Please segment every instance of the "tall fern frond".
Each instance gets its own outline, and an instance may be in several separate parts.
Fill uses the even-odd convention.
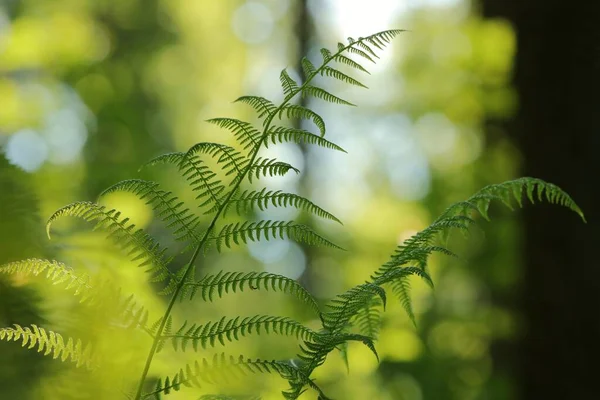
[[[102,197],[115,192],[122,191],[132,193],[140,197],[141,200],[145,200],[157,214],[160,219],[167,223],[167,228],[172,229],[176,240],[181,241],[191,240],[194,244],[200,241],[200,237],[196,230],[200,219],[184,206],[184,202],[180,200],[170,192],[161,190],[159,183],[136,179],[132,179],[119,182],[103,191],[98,197]]]
[[[250,191],[246,190],[230,201],[224,211],[225,214],[231,208],[235,207],[237,213],[240,214],[245,211],[249,211],[256,207],[262,211],[271,206],[278,207],[285,207],[289,206],[309,212],[322,218],[334,221],[341,224],[340,220],[332,214],[318,206],[306,198],[302,196],[295,194],[283,192],[279,190],[274,191],[264,188],[259,191]]]
[[[75,202],[58,210],[49,218],[46,228],[49,238],[52,224],[58,219],[65,216],[77,217],[89,222],[95,222],[94,230],[102,229],[109,233],[108,237],[114,241],[132,260],[138,262],[140,267],[145,267],[151,275],[151,281],[161,282],[173,275],[167,267],[170,260],[165,257],[166,249],[162,249],[158,243],[141,229],[135,229],[135,225],[128,222],[129,218],[121,218],[121,213],[114,209],[107,210],[104,206],[89,202]]]
[[[239,245],[242,243],[246,244],[249,241],[259,241],[263,236],[265,240],[274,239],[283,239],[288,238],[303,243],[341,249],[339,246],[319,235],[306,225],[298,224],[292,221],[280,221],[263,220],[255,222],[240,222],[233,224],[228,224],[223,227],[219,233],[211,237],[210,241],[215,244],[218,251],[222,251],[223,246],[229,248],[234,244]]]
[[[58,333],[52,331],[48,331],[34,324],[29,327],[25,327],[15,324],[14,327],[0,328],[0,340],[11,341],[20,341],[23,347],[27,346],[31,349],[37,346],[37,351],[45,356],[50,356],[54,359],[59,359],[64,362],[69,361],[75,363],[77,367],[84,366],[89,369],[96,367],[96,361],[90,345],[84,345],[80,339],[67,338],[66,343],[64,338]]]

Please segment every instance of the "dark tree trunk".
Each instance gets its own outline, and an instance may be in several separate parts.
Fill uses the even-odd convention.
[[[519,113],[509,128],[523,156],[521,174],[541,178],[557,184],[570,193],[586,214],[588,224],[583,224],[575,215],[551,206],[528,207],[523,213],[524,242],[522,247],[525,272],[520,304],[524,330],[519,345],[518,382],[521,399],[585,399],[598,398],[600,391],[595,364],[600,361],[600,270],[597,260],[600,207],[600,164],[598,160],[600,149],[600,0],[483,0],[485,16],[506,16],[514,25],[517,37],[514,83],[519,95]]]

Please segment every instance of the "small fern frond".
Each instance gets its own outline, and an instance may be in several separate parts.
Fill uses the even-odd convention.
[[[199,351],[199,345],[203,350],[209,346],[214,348],[217,342],[224,346],[229,342],[237,341],[249,334],[255,333],[260,335],[262,331],[267,334],[273,333],[281,335],[292,336],[304,340],[311,340],[315,333],[311,330],[300,323],[289,318],[276,316],[257,315],[257,316],[241,318],[237,317],[230,319],[224,317],[216,322],[209,322],[202,325],[192,324],[189,328],[187,320],[175,333],[167,335],[162,335],[161,340],[170,340],[174,350],[186,351],[187,344],[191,342],[192,347],[195,351]]]
[[[356,105],[332,94],[322,88],[310,85],[302,86],[302,93],[303,97],[310,96],[332,103],[336,104],[354,106]]]
[[[27,346],[31,349],[37,346],[37,352],[41,353],[45,356],[50,356],[54,359],[60,358],[61,362],[69,361],[75,363],[77,367],[85,366],[86,368],[91,369],[95,367],[95,360],[92,354],[92,348],[89,344],[84,346],[80,339],[67,338],[66,343],[61,334],[52,331],[48,331],[34,324],[29,327],[25,327],[15,324],[14,327],[0,328],[0,340],[11,341],[20,341],[23,347]]]
[[[251,183],[254,178],[258,179],[262,176],[266,177],[267,176],[273,177],[274,176],[282,176],[290,171],[294,171],[297,175],[301,171],[287,163],[279,161],[275,159],[266,158],[258,157],[248,169],[247,177]]]
[[[310,120],[316,125],[320,132],[320,136],[323,137],[326,132],[326,128],[325,123],[322,117],[312,110],[308,108],[301,105],[287,104],[280,108],[278,115],[281,119],[284,111],[288,119],[299,119]]]
[[[115,311],[116,320],[123,329],[131,329],[140,328],[145,331],[153,337],[154,333],[151,328],[148,328],[147,324],[149,316],[149,313],[146,308],[138,304],[135,300],[133,294],[125,298],[121,298],[117,306],[116,313]]]
[[[369,88],[363,84],[359,81],[340,71],[334,68],[326,66],[321,69],[320,74],[323,76],[331,77],[346,83],[364,88]]]
[[[336,144],[327,140],[308,131],[301,129],[282,127],[274,127],[269,132],[264,146],[268,147],[268,140],[270,139],[273,144],[288,142],[292,142],[298,144],[314,144],[322,147],[347,153],[345,150]]]
[[[245,150],[252,147],[256,147],[259,143],[261,138],[261,133],[250,123],[232,118],[213,118],[205,121],[231,131],[238,142],[242,147]]]
[[[298,91],[299,87],[296,81],[290,77],[286,69],[282,69],[280,76],[280,81],[283,89],[284,95],[289,96],[294,94]]]
[[[305,80],[310,79],[316,74],[316,68],[308,58],[304,57],[303,57],[301,61],[301,65],[303,70]]]
[[[249,241],[259,241],[263,236],[265,240],[280,238],[283,239],[288,238],[300,242],[312,245],[317,245],[339,249],[341,248],[318,234],[306,225],[298,224],[292,221],[280,221],[263,220],[256,222],[241,222],[225,225],[218,234],[211,237],[211,241],[215,244],[218,251],[222,251],[223,246],[229,248],[234,244],[238,245],[242,243],[246,244]]]
[[[402,307],[405,311],[411,322],[416,328],[416,319],[413,308],[412,304],[411,291],[411,286],[409,281],[407,277],[401,277],[392,282],[392,290],[394,294],[399,300]]]
[[[28,259],[26,260],[13,262],[0,266],[0,273],[9,274],[24,274],[37,276],[45,272],[45,277],[51,281],[53,285],[64,285],[65,290],[73,290],[75,295],[82,295],[81,303],[89,300],[93,295],[93,289],[91,285],[89,276],[85,275],[78,276],[74,271],[61,262],[38,259]]]
[[[180,200],[170,192],[161,190],[159,184],[154,182],[136,179],[122,181],[117,183],[103,191],[98,197],[102,197],[108,194],[120,191],[132,193],[140,197],[141,200],[145,200],[157,214],[160,219],[167,223],[167,228],[172,229],[175,236],[175,240],[180,241],[190,240],[196,243],[200,241],[200,237],[196,230],[199,223],[199,218],[191,212],[188,208],[184,207],[184,202]]]
[[[264,188],[259,191],[244,191],[236,198],[229,202],[226,209],[234,206],[238,214],[251,210],[256,207],[262,211],[271,206],[278,207],[285,207],[289,206],[309,212],[322,218],[331,220],[341,224],[341,222],[337,217],[318,206],[306,198],[299,195],[280,191],[272,191]]]
[[[234,103],[239,102],[244,103],[249,105],[257,111],[259,118],[266,117],[270,116],[277,108],[271,101],[263,97],[257,96],[242,96],[234,101]]]
[[[214,275],[208,275],[196,282],[186,282],[186,293],[189,293],[190,301],[194,298],[199,290],[203,301],[213,301],[217,298],[220,298],[229,293],[233,293],[242,292],[247,289],[252,290],[278,291],[292,295],[299,300],[306,304],[320,316],[320,310],[314,297],[301,285],[296,281],[292,279],[281,275],[264,272],[225,272],[221,271]],[[186,295],[182,293],[182,297]]]
[[[165,258],[166,249],[162,249],[158,243],[141,229],[135,229],[135,224],[128,224],[129,218],[121,218],[121,213],[113,209],[108,210],[103,206],[89,202],[75,202],[58,210],[49,218],[46,228],[49,238],[52,224],[58,219],[65,216],[77,217],[89,222],[95,222],[94,230],[102,229],[109,233],[108,237],[114,241],[133,261],[139,262],[139,267],[147,267],[147,272],[151,273],[151,280],[157,282],[163,281],[172,275],[167,266],[170,260]]]

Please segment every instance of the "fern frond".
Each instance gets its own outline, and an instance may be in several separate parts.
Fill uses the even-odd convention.
[[[360,309],[366,306],[374,296],[378,296],[381,300],[385,309],[387,297],[384,289],[378,285],[368,282],[353,288],[331,300],[327,307],[327,311],[323,313],[324,328],[332,332],[338,332],[344,329],[348,323]]]
[[[261,400],[261,396],[238,396],[218,395],[211,394],[207,395],[204,395],[197,399],[198,400]]]
[[[382,282],[391,271],[407,265],[414,265],[424,272],[430,255],[436,251],[446,255],[455,256],[451,251],[442,246],[433,245],[435,241],[440,237],[448,234],[451,230],[456,229],[466,233],[475,221],[470,215],[473,211],[478,211],[484,218],[489,219],[488,208],[492,201],[498,201],[512,209],[514,201],[522,208],[524,195],[533,203],[535,199],[561,205],[575,212],[585,221],[583,213],[570,196],[557,186],[538,179],[527,177],[486,186],[466,200],[457,202],[448,207],[430,226],[409,238],[396,248],[389,261],[382,265],[371,277],[376,282]],[[414,324],[414,314],[412,310],[412,304],[409,293],[409,284],[405,277],[399,277],[392,280],[392,287],[395,295],[399,297],[401,303]],[[422,275],[427,283],[432,284],[431,279],[426,275]]]
[[[323,76],[331,77],[346,83],[364,88],[369,88],[363,84],[359,81],[340,71],[334,68],[326,66],[321,69],[320,74]]]
[[[85,275],[78,276],[74,271],[61,262],[38,259],[28,259],[25,260],[13,262],[0,266],[0,273],[9,274],[24,274],[37,276],[45,272],[45,277],[51,281],[53,285],[64,285],[66,290],[74,290],[74,294],[82,296],[81,302],[85,302],[91,298],[93,294],[93,289],[91,285],[89,276]]]
[[[258,179],[262,176],[283,176],[291,170],[299,174],[300,170],[287,163],[279,161],[275,159],[266,158],[258,157],[248,168],[247,177],[251,183],[254,178]]]
[[[383,302],[378,298],[371,298],[366,305],[359,310],[354,317],[350,321],[351,326],[357,326],[360,334],[373,338],[375,341],[378,338],[381,325],[381,310],[383,306]]]
[[[89,222],[95,222],[94,230],[102,229],[109,233],[108,237],[114,241],[133,261],[139,262],[139,267],[147,267],[147,272],[151,273],[151,280],[160,283],[172,275],[167,266],[170,260],[165,258],[166,249],[162,249],[158,243],[141,229],[135,229],[135,224],[128,224],[129,218],[121,218],[121,213],[113,209],[108,210],[103,206],[89,202],[75,202],[58,210],[49,218],[46,228],[49,238],[52,224],[58,219],[65,216],[77,217]]]
[[[92,354],[92,348],[89,344],[84,346],[80,339],[67,338],[66,343],[61,334],[52,331],[48,331],[34,324],[29,327],[25,327],[15,324],[14,327],[0,328],[0,340],[11,341],[20,341],[23,347],[27,346],[31,349],[37,346],[37,352],[41,353],[45,356],[50,356],[54,359],[60,358],[61,362],[69,361],[75,363],[77,367],[84,366],[89,369],[95,368],[95,360]]]
[[[307,226],[290,221],[280,221],[262,220],[257,222],[241,222],[225,225],[218,234],[211,237],[211,242],[214,242],[218,251],[222,251],[223,246],[229,248],[234,244],[238,245],[242,243],[246,244],[249,241],[259,241],[263,235],[266,240],[279,238],[282,239],[288,238],[296,241],[313,245],[317,245],[339,249],[341,248],[330,241],[319,235]]]
[[[216,298],[221,298],[224,294],[242,292],[247,289],[252,290],[279,291],[292,295],[299,300],[306,304],[320,316],[320,310],[314,297],[301,285],[296,281],[292,279],[281,275],[264,272],[225,272],[221,271],[214,275],[208,275],[196,282],[186,282],[186,293],[189,292],[189,297],[191,301],[199,290],[203,301],[212,301]],[[182,293],[182,297],[186,295]]]
[[[289,336],[293,336],[303,340],[310,340],[316,333],[298,322],[286,317],[260,315],[242,318],[238,317],[231,319],[224,317],[216,322],[209,322],[202,325],[192,324],[189,328],[187,320],[175,333],[167,335],[162,335],[161,340],[170,340],[175,351],[179,350],[185,351],[188,343],[191,343],[194,350],[198,352],[199,346],[204,350],[209,346],[214,348],[217,342],[224,346],[229,342],[237,341],[249,334],[255,333],[260,335],[262,330],[267,334],[272,333]]]
[[[248,158],[232,147],[218,143],[202,142],[196,144],[189,149],[186,154],[186,158],[190,158],[199,153],[204,153],[217,158],[217,163],[221,165],[226,176],[228,176],[232,174],[241,175],[243,167],[248,163]]]
[[[266,140],[265,141],[265,146],[268,147],[269,138],[273,144],[279,143],[290,142],[298,144],[314,144],[326,148],[341,151],[347,153],[344,149],[334,143],[327,140],[320,136],[315,135],[305,130],[285,127],[274,127],[269,132]]]
[[[156,397],[161,394],[168,394],[172,391],[176,391],[180,390],[182,385],[188,387],[201,387],[205,384],[226,383],[232,379],[238,379],[249,374],[264,373],[277,373],[283,378],[295,382],[300,382],[313,388],[321,395],[323,393],[314,382],[307,377],[297,368],[285,362],[273,360],[247,359],[242,356],[237,358],[223,354],[216,354],[211,361],[203,358],[201,362],[197,361],[192,365],[188,364],[172,377],[168,377],[163,380],[159,379],[153,391],[144,394],[142,398]],[[327,399],[324,395],[322,399]]]
[[[407,277],[402,277],[392,282],[392,290],[393,292],[399,300],[402,307],[405,311],[411,322],[416,328],[416,319],[413,308],[412,304],[411,291],[411,286],[409,281]]]
[[[338,62],[346,65],[365,73],[369,74],[371,73],[360,64],[354,60],[342,54],[337,54],[333,59]]]
[[[305,79],[311,79],[316,73],[316,68],[308,58],[304,57],[301,60],[301,64],[303,71]]]
[[[147,324],[149,316],[147,309],[136,302],[133,295],[131,295],[125,298],[121,297],[114,314],[116,322],[118,322],[121,328],[130,329],[140,328],[148,333],[154,337],[154,333],[151,328],[148,328]]]
[[[320,136],[323,137],[326,132],[326,128],[325,123],[322,117],[315,112],[308,108],[300,105],[288,104],[281,107],[278,114],[281,119],[283,113],[285,112],[287,117],[290,118],[310,120],[316,125],[320,132]]]
[[[260,143],[261,133],[250,123],[232,118],[213,118],[205,121],[231,131],[238,142],[245,150],[251,147],[255,147]]]
[[[225,185],[217,178],[217,174],[210,169],[199,157],[194,154],[190,154],[178,152],[176,153],[169,153],[155,158],[146,163],[145,166],[152,166],[162,164],[172,164],[176,165],[180,173],[188,182],[193,192],[198,192],[196,199],[204,200],[199,205],[200,208],[207,206],[213,207],[204,213],[210,213],[216,207],[220,207],[221,203],[221,195],[226,189]]]
[[[310,96],[326,101],[331,103],[345,105],[354,106],[356,105],[336,96],[323,89],[322,88],[310,85],[302,86],[302,93],[303,97]]]
[[[194,243],[200,242],[200,235],[196,232],[199,222],[199,218],[191,212],[188,208],[184,207],[184,202],[180,200],[170,192],[161,190],[159,184],[154,182],[136,179],[122,181],[117,183],[103,191],[98,197],[102,197],[108,194],[120,191],[129,192],[139,196],[141,200],[145,200],[157,214],[160,219],[167,223],[167,228],[172,229],[175,236],[175,240],[180,241],[190,240]]]
[[[282,69],[280,76],[280,81],[283,89],[284,95],[289,96],[287,95],[294,94],[299,90],[299,87],[296,81],[289,76],[286,69]]]
[[[263,97],[257,96],[242,96],[234,101],[234,103],[239,102],[244,103],[249,105],[257,111],[259,118],[266,117],[270,116],[277,108],[271,101]]]
[[[272,191],[264,188],[259,191],[245,191],[228,203],[224,213],[231,207],[235,207],[238,214],[240,214],[244,211],[252,210],[255,206],[262,211],[271,206],[278,207],[285,207],[289,206],[309,212],[322,218],[331,220],[341,224],[341,222],[337,217],[318,206],[306,198],[299,195],[280,191]]]

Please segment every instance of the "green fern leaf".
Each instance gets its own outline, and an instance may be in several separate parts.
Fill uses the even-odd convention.
[[[365,73],[369,74],[371,73],[360,64],[354,60],[342,54],[337,54],[333,59],[338,62],[346,65]]]
[[[247,177],[251,183],[254,178],[258,179],[262,176],[266,177],[267,176],[282,176],[290,171],[294,171],[297,174],[301,173],[298,169],[287,163],[283,162],[273,159],[258,157],[252,165],[248,169]]]
[[[45,272],[45,277],[51,281],[55,285],[64,285],[66,290],[73,290],[75,295],[82,296],[81,303],[90,300],[93,296],[93,292],[89,276],[85,275],[76,275],[73,270],[62,263],[57,261],[51,261],[39,259],[29,259],[25,260],[13,262],[0,266],[0,273],[9,274],[24,274],[37,276]]]
[[[161,282],[173,275],[167,267],[170,260],[165,258],[166,249],[162,249],[158,243],[141,229],[135,229],[135,224],[128,224],[129,218],[121,218],[121,213],[113,209],[108,210],[103,206],[89,202],[75,202],[58,210],[49,218],[46,228],[49,238],[52,224],[59,218],[66,216],[77,217],[89,222],[95,222],[94,230],[102,229],[109,233],[108,237],[112,239],[122,250],[126,251],[131,260],[139,262],[139,267],[146,267],[151,276],[151,281]]]
[[[252,147],[257,147],[260,143],[261,133],[251,124],[247,122],[232,118],[213,118],[206,121],[220,127],[231,131],[238,142],[245,150]]]
[[[277,108],[271,101],[263,97],[257,96],[242,96],[234,101],[234,103],[239,102],[247,104],[254,108],[258,113],[258,118],[267,117],[274,113]]]
[[[364,88],[369,88],[357,80],[345,74],[338,70],[328,66],[325,66],[319,71],[322,76],[332,77],[345,83]]]
[[[210,169],[198,156],[194,155],[189,156],[185,153],[177,152],[179,153],[171,153],[156,157],[144,165],[151,166],[162,164],[175,164],[182,175],[188,182],[194,192],[198,192],[196,199],[202,200],[198,207],[212,206],[212,208],[204,213],[211,213],[215,206],[218,208],[221,204],[221,195],[226,189],[221,180],[217,179],[217,174]]]
[[[102,197],[108,194],[120,191],[129,192],[139,196],[141,200],[145,200],[157,214],[160,219],[167,223],[167,227],[173,230],[176,240],[181,241],[185,241],[190,240],[194,243],[198,243],[201,239],[199,235],[196,231],[199,223],[199,218],[193,214],[188,208],[184,207],[184,203],[171,193],[160,189],[158,183],[136,179],[132,179],[119,182],[103,191],[98,197]]]
[[[186,154],[186,158],[190,158],[199,153],[207,154],[217,159],[217,163],[221,165],[226,176],[233,175],[231,174],[241,175],[244,167],[249,161],[245,156],[232,147],[216,143],[202,142],[196,144],[189,149]]]
[[[299,87],[296,81],[290,77],[286,69],[281,70],[280,79],[284,94],[287,96],[292,96],[299,91]]]
[[[226,383],[229,381],[228,377],[237,377],[251,374],[262,373],[276,373],[288,381],[300,383],[308,386],[316,390],[325,400],[326,397],[318,386],[301,371],[288,363],[274,360],[270,361],[255,359],[247,359],[241,356],[237,358],[230,356],[228,357],[223,354],[215,354],[211,361],[204,359],[197,361],[192,365],[188,364],[171,378],[167,377],[164,381],[159,380],[156,385],[154,391],[144,394],[142,398],[146,398],[154,396],[161,393],[168,394],[172,391],[179,391],[182,385],[188,387],[203,387],[204,383],[213,384],[221,382]]]
[[[355,106],[354,104],[347,101],[332,94],[321,88],[314,86],[310,85],[302,86],[302,95],[305,97],[309,95],[323,100],[331,103],[344,105]]]
[[[218,341],[223,347],[228,342],[237,341],[249,334],[255,333],[260,335],[262,330],[267,334],[271,333],[296,337],[303,340],[310,340],[316,333],[298,322],[286,317],[259,315],[245,318],[236,317],[232,319],[222,318],[216,322],[211,322],[201,325],[193,324],[188,327],[186,321],[179,329],[176,333],[161,335],[165,339],[170,340],[175,351],[179,350],[184,351],[190,341],[195,352],[199,350],[199,346],[205,350],[207,346],[214,347]]]
[[[45,356],[50,356],[54,359],[60,358],[61,362],[69,361],[75,363],[77,367],[85,366],[86,368],[91,369],[95,367],[96,361],[92,353],[92,349],[90,345],[84,346],[81,340],[69,337],[66,342],[60,334],[52,331],[48,331],[33,324],[29,327],[23,327],[16,324],[11,328],[0,328],[0,340],[11,341],[20,341],[23,347],[27,346],[31,349],[37,346],[37,352],[41,353]]]
[[[304,210],[320,217],[341,223],[339,219],[330,213],[303,197],[295,194],[278,191],[271,191],[264,188],[259,191],[245,191],[228,203],[227,207],[234,207],[239,215],[244,211],[248,211],[256,207],[262,211],[266,210],[269,206],[280,207],[291,206],[295,208]],[[226,212],[227,208],[223,211]]]
[[[225,225],[217,235],[211,237],[211,241],[215,244],[218,251],[222,251],[223,246],[230,248],[233,244],[237,245],[251,241],[259,241],[263,236],[266,240],[279,238],[282,239],[288,238],[296,241],[314,245],[318,245],[340,249],[342,248],[319,235],[307,226],[290,221],[277,221],[263,220],[256,222],[245,222]]]
[[[196,295],[199,290],[203,301],[212,301],[229,293],[243,292],[245,290],[253,290],[278,291],[289,294],[293,296],[307,305],[316,313],[320,316],[320,310],[314,297],[301,285],[296,281],[290,278],[280,275],[264,272],[225,272],[221,271],[214,275],[208,275],[196,282],[186,282],[186,290],[181,294],[182,298],[189,294],[189,299],[192,300]]]
[[[274,144],[278,143],[291,142],[298,144],[313,144],[322,147],[343,152],[346,153],[346,151],[338,145],[312,133],[302,129],[289,128],[285,127],[272,127],[269,131],[265,141],[265,145],[267,148],[269,139]]]
[[[287,104],[281,108],[279,112],[279,117],[281,118],[284,111],[288,118],[311,120],[316,125],[319,130],[322,138],[325,135],[326,131],[325,123],[321,116],[309,109],[305,107],[300,105]]]
[[[306,80],[311,79],[316,73],[316,68],[308,58],[304,57],[303,57],[301,61],[301,65],[303,70],[304,76]]]

